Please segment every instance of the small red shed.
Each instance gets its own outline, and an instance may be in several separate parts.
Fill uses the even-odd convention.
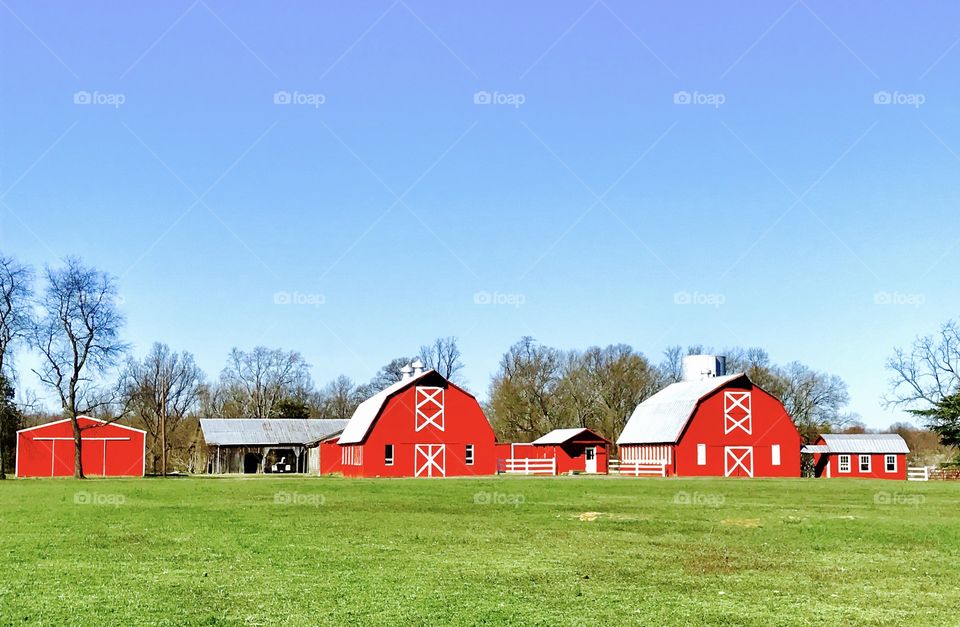
[[[434,370],[407,369],[403,379],[361,403],[339,436],[319,442],[319,465],[321,474],[338,472],[347,476],[364,477],[431,477],[493,475],[496,469],[495,434],[481,407],[473,395],[449,381]]]
[[[585,428],[568,428],[554,430],[528,444],[509,444],[509,458],[502,460],[500,467],[503,472],[521,474],[565,474],[571,472],[579,472],[589,474],[606,474],[608,469],[608,453],[611,442],[592,430]]]
[[[684,380],[668,386],[638,405],[617,441],[620,453],[620,473],[628,475],[758,477],[800,477],[801,437],[786,409],[778,399],[753,383],[744,373],[723,375],[724,360],[700,355],[684,359]],[[715,362],[717,367],[697,368],[709,360]]]
[[[83,471],[86,476],[143,476],[145,468],[145,431],[116,423],[111,423],[80,415],[77,419],[81,430]],[[39,477],[74,476],[75,452],[73,428],[70,419],[65,419],[17,431],[16,477]]]
[[[815,476],[830,478],[863,478],[907,480],[907,456],[909,449],[904,439],[899,434],[824,434],[819,436],[815,444],[804,446],[801,452],[813,454]]]

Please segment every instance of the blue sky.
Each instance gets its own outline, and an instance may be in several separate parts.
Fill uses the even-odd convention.
[[[637,3],[614,0],[540,3],[490,2],[230,3],[218,2],[41,4],[2,0],[0,15],[0,249],[38,267],[71,253],[120,277],[128,339],[140,355],[156,340],[191,351],[210,376],[218,374],[231,347],[278,346],[302,351],[320,384],[341,372],[366,381],[380,364],[438,336],[459,336],[470,387],[484,396],[501,354],[523,334],[561,348],[629,342],[655,360],[671,344],[760,345],[779,363],[795,360],[842,376],[850,385],[852,406],[869,426],[884,427],[902,416],[879,405],[888,377],[882,364],[893,348],[957,315],[960,303],[953,275],[960,255],[960,129],[957,125],[960,5],[868,2]]]

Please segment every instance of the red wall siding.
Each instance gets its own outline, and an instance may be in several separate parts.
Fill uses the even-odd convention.
[[[341,465],[339,455],[336,460],[336,470],[332,470],[327,449],[321,448],[321,472],[341,472],[346,476],[387,477],[415,477],[416,445],[444,445],[444,452],[437,460],[443,459],[444,474],[433,468],[433,476],[493,475],[496,471],[497,452],[494,432],[476,399],[453,385],[447,385],[444,394],[444,427],[442,431],[431,424],[416,432],[415,404],[416,386],[409,387],[388,400],[362,445],[362,465]],[[385,447],[388,443],[394,446],[394,462],[389,466],[385,464]],[[466,460],[466,447],[469,443],[474,446],[474,463],[467,465]],[[435,381],[422,381],[423,385],[432,386],[443,383]],[[424,465],[421,456],[419,465]],[[342,452],[343,446],[336,445]]]
[[[735,387],[724,387],[700,402],[675,449],[674,470],[678,476],[726,476],[728,468],[734,471],[728,476],[750,476],[731,458],[727,458],[727,447],[749,447],[752,451],[753,477],[799,477],[801,437],[780,401],[756,386],[741,386]],[[726,434],[725,392],[750,392],[751,417],[749,434],[737,426]],[[697,463],[697,444],[706,444],[706,464],[701,466]],[[772,445],[780,446],[780,465],[772,464]],[[743,410],[734,407],[732,414],[734,419],[742,418]],[[736,457],[744,456],[745,450],[735,450],[730,453]],[[749,468],[748,457],[743,464]]]
[[[78,419],[82,428],[81,435],[83,441],[81,452],[85,476],[143,476],[145,437],[143,433],[114,424],[103,425],[97,421],[82,417]],[[72,476],[74,472],[74,449],[72,425],[69,421],[51,423],[18,433],[16,471],[18,477]],[[121,438],[106,441],[100,438]],[[40,438],[70,438],[53,440]]]
[[[606,474],[608,470],[608,445],[604,442],[594,442],[580,443],[575,442],[563,445],[532,445],[526,444],[514,446],[512,456],[516,459],[556,459],[556,474],[563,474],[571,471],[578,472],[585,472],[586,466],[585,447],[590,446],[596,446],[597,474]],[[505,459],[502,455],[511,456],[511,449],[509,444],[498,444],[498,458]]]
[[[839,454],[827,454],[827,465],[829,465],[829,478],[865,478],[880,479],[907,480],[907,460],[905,454],[896,454],[897,466],[895,472],[887,472],[885,464],[885,454],[869,454],[871,461],[871,472],[860,472],[859,459],[862,454],[850,454],[850,472],[840,473],[839,468]],[[819,467],[822,455],[814,455],[815,467]],[[827,477],[827,471],[824,467],[817,476]]]

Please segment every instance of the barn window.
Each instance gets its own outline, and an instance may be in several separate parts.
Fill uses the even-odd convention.
[[[386,466],[392,466],[394,463],[394,446],[391,444],[385,444],[384,462]]]
[[[697,445],[697,465],[701,466],[706,465],[706,444],[701,443]]]
[[[839,455],[838,460],[838,468],[839,472],[844,473],[850,473],[851,463],[850,455]]]
[[[871,459],[869,455],[859,455],[859,468],[860,472],[871,472]]]
[[[467,443],[465,451],[465,461],[466,465],[474,465],[474,445]]]
[[[779,466],[781,463],[781,453],[779,444],[774,444],[771,448],[771,462],[773,466]]]
[[[888,473],[896,472],[897,468],[897,462],[896,455],[885,455],[885,468]]]

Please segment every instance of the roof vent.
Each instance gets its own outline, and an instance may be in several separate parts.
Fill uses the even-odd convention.
[[[706,355],[689,355],[682,358],[682,381],[700,381],[720,376],[726,375],[726,357],[722,356]]]
[[[400,369],[401,375],[401,380],[407,380],[412,378],[412,374],[413,370],[410,365],[405,365]]]
[[[412,364],[413,372],[413,376],[420,376],[424,371],[424,364],[420,359],[416,359]]]

